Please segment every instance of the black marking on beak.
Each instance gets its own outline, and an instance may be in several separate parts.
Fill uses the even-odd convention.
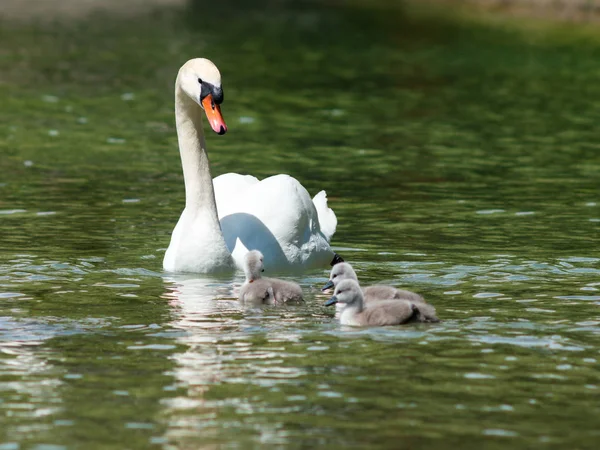
[[[200,103],[208,94],[212,95],[213,102],[218,105],[219,105],[223,102],[224,98],[223,90],[221,86],[218,87],[210,83],[203,81],[201,84]]]
[[[223,90],[221,86],[218,87],[211,85],[212,89],[212,93],[213,101],[218,105],[219,105],[223,102],[224,98]]]

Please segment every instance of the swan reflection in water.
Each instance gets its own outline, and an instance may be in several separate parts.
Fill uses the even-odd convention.
[[[240,285],[242,280],[237,276],[226,276],[220,277],[196,275],[182,275],[172,275],[164,279],[166,284],[166,291],[163,297],[167,298],[172,309],[172,313],[176,320],[170,324],[177,328],[190,329],[214,329],[216,333],[224,326],[223,315],[241,311],[239,302],[237,300],[237,290],[236,285]]]
[[[176,339],[179,346],[170,357],[175,363],[171,374],[174,378],[174,385],[181,392],[178,396],[162,399],[169,425],[165,437],[181,444],[185,442],[193,443],[200,429],[205,440],[225,438],[220,422],[227,419],[226,414],[236,414],[223,408],[223,402],[234,405],[236,409],[252,409],[252,400],[244,397],[222,399],[222,389],[218,390],[218,395],[208,395],[209,391],[224,383],[262,386],[266,383],[286,382],[284,378],[273,378],[272,370],[279,370],[271,362],[279,364],[285,355],[280,345],[273,348],[267,344],[255,344],[250,336],[258,331],[263,337],[266,330],[269,340],[294,341],[298,339],[298,334],[283,330],[278,327],[272,328],[270,309],[246,309],[237,299],[237,292],[244,279],[239,275],[220,278],[194,275],[175,275],[164,279],[166,291],[163,295],[172,307],[170,327],[183,332]],[[260,425],[260,434],[268,440],[278,433],[275,424],[265,424]],[[286,377],[296,377],[302,374],[287,369]],[[253,362],[260,361],[260,364],[247,364]]]

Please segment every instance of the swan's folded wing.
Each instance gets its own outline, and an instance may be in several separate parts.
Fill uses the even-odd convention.
[[[318,214],[306,189],[295,179],[287,175],[281,174],[266,178],[257,183],[249,183],[240,190],[235,199],[229,197],[225,202],[225,208],[221,212],[221,204],[218,204],[220,218],[228,214],[240,213],[249,214],[260,220],[280,242],[301,243],[311,235],[318,227]],[[242,185],[243,181],[235,180],[238,185]],[[229,193],[233,190],[228,188]]]
[[[226,186],[226,191],[219,187],[217,206],[222,229],[228,247],[240,267],[242,258],[247,249],[259,249],[265,257],[265,266],[268,270],[273,268],[308,267],[326,266],[334,256],[325,235],[321,230],[317,209],[306,189],[294,178],[284,174],[279,174],[267,178],[259,182],[248,182],[244,187],[244,180],[232,178],[237,185],[243,188],[236,195],[223,196],[224,191],[230,193],[234,190]],[[238,243],[245,247],[238,249]]]
[[[213,183],[218,213],[220,218],[224,215],[228,214],[231,208],[236,208],[236,202],[249,187],[260,182],[256,177],[249,175],[243,175],[235,173],[225,173],[213,179]]]
[[[323,190],[316,194],[312,200],[317,211],[321,231],[325,236],[330,243],[332,237],[336,230],[337,226],[337,218],[334,212],[328,205],[326,191]]]

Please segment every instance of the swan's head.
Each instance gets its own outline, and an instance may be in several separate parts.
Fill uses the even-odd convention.
[[[362,309],[363,299],[363,295],[360,287],[357,281],[350,279],[345,279],[347,280],[340,281],[335,288],[334,295],[325,303],[325,307],[339,303],[345,306],[358,306]]]
[[[339,263],[333,266],[330,273],[329,281],[323,286],[322,291],[324,291],[330,288],[335,287],[343,280],[351,279],[357,281],[358,281],[357,276],[355,272],[350,264],[343,262],[345,263]]]
[[[216,66],[210,60],[202,58],[188,60],[181,68],[177,78],[177,83],[184,92],[204,110],[211,127],[217,134],[222,135],[228,130],[220,110],[220,105],[223,100],[223,93],[220,73]]]
[[[244,270],[246,277],[247,281],[251,282],[261,278],[261,272],[264,272],[263,254],[257,250],[252,250],[247,253],[244,258]]]

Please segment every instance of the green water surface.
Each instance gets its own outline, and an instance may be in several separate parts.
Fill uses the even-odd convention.
[[[517,27],[415,13],[395,3],[290,2],[191,2],[185,7],[141,11],[133,17],[107,13],[62,24],[3,21],[0,32],[0,449],[176,449],[353,448],[368,449],[597,448],[600,437],[600,255],[598,251],[600,215],[600,38],[579,35],[575,27]],[[328,276],[325,268],[298,277],[307,298],[306,306],[244,310],[234,298],[243,276],[215,279],[162,273],[162,257],[185,200],[173,116],[173,82],[182,62],[198,55],[214,60],[223,75],[227,136],[207,135],[213,175],[232,171],[260,176],[287,172],[300,180],[312,195],[324,188],[340,222],[333,243],[337,252],[354,264],[364,285],[383,280],[419,292],[435,305],[443,323],[378,329],[352,329],[339,326],[319,289]]]

